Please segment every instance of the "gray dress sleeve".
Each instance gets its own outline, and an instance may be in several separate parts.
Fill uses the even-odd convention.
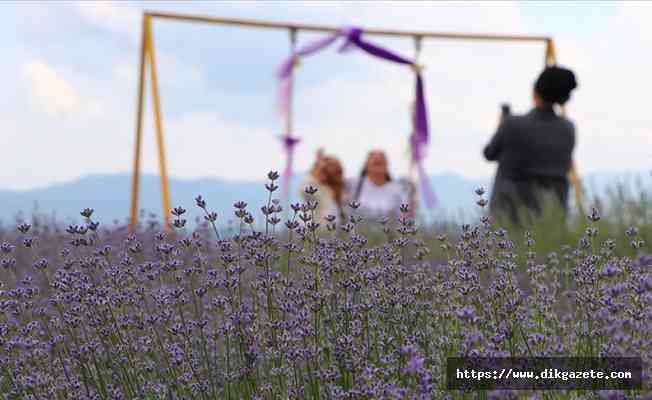
[[[510,129],[511,124],[509,123],[510,119],[506,117],[500,124],[496,132],[489,143],[484,149],[484,157],[489,161],[497,161],[499,157],[504,145],[505,139]]]

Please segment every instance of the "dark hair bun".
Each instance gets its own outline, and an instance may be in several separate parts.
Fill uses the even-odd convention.
[[[565,68],[554,66],[546,68],[539,76],[535,84],[535,90],[543,100],[550,103],[563,105],[569,100],[571,91],[577,88],[577,82],[574,73],[570,70]]]

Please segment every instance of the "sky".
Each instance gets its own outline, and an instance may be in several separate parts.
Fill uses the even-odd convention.
[[[580,174],[604,171],[649,170],[652,157],[652,113],[648,102],[652,87],[652,2],[382,2],[324,1],[254,1],[184,2],[162,1],[0,2],[0,42],[4,52],[0,78],[4,96],[0,97],[0,189],[24,190],[68,181],[88,174],[130,173],[133,155],[138,65],[142,13],[144,9],[216,16],[410,30],[547,35],[555,37],[559,63],[575,70],[580,84],[567,109],[577,128],[576,161]],[[242,180],[259,180],[271,169],[282,170],[285,157],[278,139],[284,124],[275,103],[278,84],[274,72],[288,52],[288,32],[156,20],[154,26],[169,174],[180,178],[215,177]],[[395,175],[408,173],[409,110],[415,88],[411,70],[355,52],[340,55],[333,48],[305,60],[296,72],[294,135],[303,138],[297,149],[296,170],[308,170],[319,146],[342,159],[347,175],[357,174],[368,149],[385,148]],[[491,176],[496,166],[482,160],[481,151],[494,132],[501,102],[509,102],[516,113],[530,109],[532,84],[543,66],[544,44],[522,44],[426,40],[421,52],[432,140],[424,166],[430,174],[455,173],[475,179]],[[156,173],[158,164],[150,103],[146,106],[142,171]],[[412,58],[415,49],[411,39],[366,37],[370,40]],[[299,32],[299,46],[320,36]]]

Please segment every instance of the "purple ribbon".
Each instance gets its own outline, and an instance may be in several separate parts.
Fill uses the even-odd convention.
[[[283,174],[282,175],[282,184],[284,191],[287,197],[289,186],[289,181],[292,175],[293,154],[295,146],[300,142],[300,139],[287,134],[280,137],[287,155],[286,166]]]
[[[333,43],[343,34],[341,30],[329,36],[307,44],[291,54],[281,65],[277,73],[277,75],[280,81],[279,106],[281,114],[287,117],[289,110],[293,94],[292,75],[299,57],[304,57],[315,53],[329,46]],[[287,132],[281,137],[287,157],[286,166],[283,180],[286,194],[289,187],[289,180],[292,174],[292,164],[294,148],[300,139],[293,137],[291,132]]]
[[[313,54],[329,46],[337,40],[343,33],[343,31],[339,31],[329,36],[310,43],[293,52],[281,65],[277,73],[277,75],[281,82],[281,87],[279,99],[280,110],[283,115],[287,115],[292,97],[292,79],[291,79],[298,57],[305,57]]]
[[[373,56],[397,63],[407,65],[411,65],[417,68],[416,62],[401,56],[388,50],[375,45],[362,39],[362,29],[353,27],[344,29],[346,33],[346,42],[338,51],[343,52],[348,50],[354,45],[369,54]],[[415,132],[418,139],[415,143],[420,147],[428,143],[429,130],[428,126],[427,111],[424,94],[423,81],[420,71],[416,70],[415,107]]]
[[[434,206],[434,196],[421,162],[425,156],[425,149],[429,140],[429,130],[422,75],[415,61],[406,58],[362,39],[362,29],[355,27],[348,27],[339,30],[333,34],[317,41],[310,43],[296,51],[286,60],[281,64],[278,74],[281,84],[279,101],[281,113],[287,116],[292,95],[292,81],[291,77],[298,58],[311,55],[331,45],[341,36],[347,37],[345,43],[340,47],[339,52],[345,52],[354,46],[373,56],[389,61],[415,67],[416,81],[415,100],[414,132],[411,138],[413,160],[417,163],[425,200],[430,209]],[[290,169],[286,169],[286,173],[291,174],[291,154],[296,142],[290,144],[286,141],[285,146],[288,156],[288,165]],[[287,137],[290,137],[290,132],[286,132]]]

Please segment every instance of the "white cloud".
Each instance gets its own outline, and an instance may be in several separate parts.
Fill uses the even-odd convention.
[[[160,86],[174,89],[195,90],[203,87],[206,83],[198,65],[192,65],[181,61],[177,58],[171,56],[165,53],[157,54],[157,71]],[[112,77],[123,84],[135,87],[138,82],[138,75],[139,71],[137,62],[129,63],[121,61],[113,67]],[[150,78],[150,70],[148,65],[146,72],[148,81]]]
[[[167,151],[170,171],[174,176],[187,177],[210,176],[219,176],[227,178],[238,177],[248,179],[261,179],[269,168],[280,170],[281,164],[278,154],[281,148],[279,141],[267,130],[248,126],[238,122],[228,121],[213,112],[192,112],[170,120],[165,132],[165,144]],[[149,146],[145,151],[144,170],[153,172],[158,170],[158,163],[155,149],[156,145],[153,130],[147,133]]]
[[[28,80],[30,92],[34,100],[43,111],[49,114],[61,114],[70,113],[78,110],[81,104],[80,96],[77,90],[66,80],[62,77],[50,66],[44,62],[37,60],[33,60],[25,64],[23,68],[24,77]]]
[[[127,2],[109,1],[79,1],[74,4],[81,19],[109,33],[114,34],[124,35],[128,38],[130,46],[134,52],[140,47],[143,9],[133,6]],[[187,63],[170,53],[156,36],[156,28],[158,24],[154,23],[154,43],[161,85],[165,84],[172,88],[186,88],[192,89],[197,88],[205,83],[198,66]],[[132,56],[134,62],[130,64],[121,60],[114,68],[113,72],[116,77],[133,85],[137,77],[138,66],[136,62],[137,58]]]
[[[629,1],[620,3],[620,12],[618,16],[618,20],[619,28],[627,32],[633,33],[641,40],[647,42],[652,42],[652,28],[649,23],[652,19],[652,3],[648,2],[635,2]]]
[[[196,89],[202,87],[205,83],[198,65],[194,65],[183,62],[177,58],[166,53],[162,53],[157,52],[157,67],[160,71],[159,76],[160,83],[176,89],[182,88],[185,89]],[[134,64],[134,70],[137,68]]]
[[[43,112],[49,115],[66,115],[78,113],[80,116],[94,118],[100,117],[104,114],[103,106],[97,101],[93,99],[84,99],[76,88],[52,67],[45,62],[40,60],[33,60],[23,64],[23,76],[27,82],[30,94],[35,105]]]
[[[113,78],[126,84],[135,85],[138,73],[136,64],[128,64],[122,62],[114,66],[113,71]]]
[[[579,87],[570,103],[569,114],[576,123],[578,130],[578,147],[576,153],[580,173],[610,170],[649,170],[649,150],[652,146],[652,118],[648,110],[648,100],[652,87],[652,82],[647,76],[652,68],[652,55],[645,50],[649,45],[652,38],[652,29],[647,22],[652,18],[652,4],[624,2],[620,4],[620,12],[611,20],[611,25],[592,37],[590,41],[581,42],[572,38],[562,38],[557,45],[561,63],[572,66],[578,75]]]
[[[434,31],[470,32],[515,33],[524,32],[524,27],[520,16],[518,3],[513,2],[491,1],[469,2],[444,1],[440,2],[409,1],[399,2],[374,1],[365,1],[356,3],[357,13],[352,13],[342,7],[339,12],[350,16],[351,22],[363,24],[367,27],[390,27],[394,29]]]
[[[94,1],[77,1],[75,4],[77,10],[82,17],[91,23],[102,27],[110,31],[125,34],[134,39],[138,37],[139,30],[140,26],[139,22],[141,18],[139,10],[125,2],[119,2],[100,0]]]

